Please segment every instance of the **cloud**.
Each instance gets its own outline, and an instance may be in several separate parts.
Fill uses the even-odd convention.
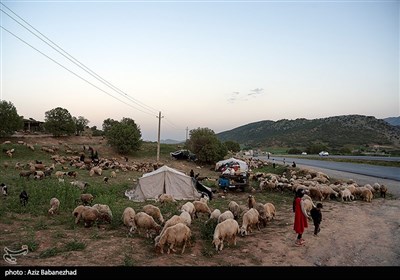
[[[238,91],[235,91],[231,93],[227,100],[229,103],[233,103],[237,101],[246,101],[250,100],[247,98],[250,96],[254,98],[263,94],[264,94],[264,89],[262,88],[256,88],[249,91],[251,91],[251,92],[247,94],[242,94]]]
[[[256,88],[250,91],[252,92],[247,95],[249,96],[254,96],[263,94],[264,90],[263,88]]]

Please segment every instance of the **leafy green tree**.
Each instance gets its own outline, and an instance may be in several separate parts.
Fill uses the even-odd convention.
[[[23,128],[23,121],[22,117],[19,116],[15,107],[12,103],[4,100],[0,102],[0,137],[4,137],[12,135],[15,131]]]
[[[76,135],[81,135],[81,134],[84,130],[87,125],[89,124],[89,120],[88,120],[82,116],[77,117],[79,118],[73,117],[74,124],[75,122]]]
[[[200,162],[209,163],[213,163],[220,160],[224,158],[228,151],[226,147],[217,137],[213,130],[206,128],[199,128],[190,131],[190,138],[187,142],[187,146],[191,151],[195,153],[197,157]]]
[[[224,142],[224,143],[228,151],[234,152],[238,152],[242,149],[240,149],[240,144],[238,142],[232,141],[228,141]]]
[[[131,152],[139,150],[142,144],[141,133],[140,127],[135,123],[135,121],[129,118],[123,118],[120,122],[110,119],[105,120],[103,123],[103,127],[108,143],[121,154],[125,154]]]
[[[47,132],[52,133],[56,137],[64,135],[71,135],[75,133],[75,123],[71,115],[68,110],[60,107],[55,108],[49,111],[45,112],[45,121],[44,126]]]

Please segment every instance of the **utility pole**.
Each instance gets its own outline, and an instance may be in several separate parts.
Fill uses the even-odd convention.
[[[188,126],[186,129],[186,142],[188,139]]]
[[[157,150],[157,163],[159,162],[160,150],[160,132],[161,122],[161,118],[164,118],[161,116],[161,112],[160,110],[159,115],[157,118],[159,119],[158,128],[158,135]]]

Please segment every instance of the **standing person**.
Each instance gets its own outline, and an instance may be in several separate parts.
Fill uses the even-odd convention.
[[[308,223],[307,220],[308,216],[305,210],[304,200],[303,202],[302,198],[304,195],[304,189],[298,189],[296,192],[295,198],[293,202],[293,210],[295,213],[294,226],[293,228],[297,234],[297,238],[295,244],[295,245],[299,246],[304,245],[305,241],[302,237],[302,235],[304,231],[304,229],[308,227]]]
[[[192,168],[190,171],[190,177],[194,177],[194,172]]]
[[[322,215],[321,210],[323,207],[322,203],[317,203],[316,207],[313,207],[311,211],[310,210],[310,214],[313,220],[314,226],[314,235],[317,236],[320,231],[320,226],[322,219]]]

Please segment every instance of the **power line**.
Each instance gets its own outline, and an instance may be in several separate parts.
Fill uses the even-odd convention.
[[[147,105],[132,97],[103,78],[84,64],[75,58],[70,54],[50,39],[34,27],[13,11],[1,2],[0,3],[17,17],[51,43],[50,44],[33,32],[12,16],[2,9],[0,10],[32,34],[49,46],[63,56],[83,70],[116,92],[144,109],[149,111],[154,114],[158,111],[152,107]],[[55,45],[58,49],[54,47]]]
[[[142,110],[133,106],[114,96],[113,95],[97,86],[86,79],[77,74],[63,65],[47,55],[42,52],[27,42],[16,35],[15,34],[4,27],[0,25],[1,28],[9,33],[27,45],[41,54],[55,63],[77,77],[96,88],[97,89],[103,92],[126,105],[131,107],[144,113],[151,115],[154,115],[150,113]]]

